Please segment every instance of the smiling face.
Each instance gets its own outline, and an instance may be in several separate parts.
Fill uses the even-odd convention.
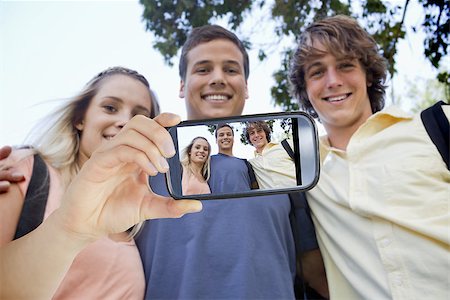
[[[232,149],[234,144],[234,134],[232,129],[227,126],[225,126],[218,129],[216,135],[217,133],[216,141],[219,149],[219,153],[232,153]]]
[[[210,150],[209,143],[205,140],[202,138],[196,138],[194,142],[190,151],[188,154],[190,158],[190,162],[192,163],[199,164],[204,164],[208,158]]]
[[[243,55],[234,43],[225,39],[217,39],[206,43],[202,43],[190,50],[187,55],[187,70],[185,80],[181,80],[180,93],[180,97],[185,99],[188,119],[199,119],[232,116],[236,116],[241,114],[244,107],[245,101],[248,97],[247,83],[245,78],[243,62],[244,60]]]
[[[129,120],[134,116],[138,114],[149,116],[151,111],[151,100],[148,88],[141,82],[129,76],[121,74],[116,74],[103,79],[96,95],[92,98],[82,121],[74,126],[81,132],[80,142],[79,161],[81,166],[103,142],[114,137]]]
[[[328,133],[347,132],[353,132],[372,115],[371,107],[367,90],[369,84],[366,79],[366,75],[365,71],[357,59],[349,58],[345,57],[339,58],[333,55],[319,43],[315,43],[314,47],[325,53],[316,57],[308,62],[305,67],[305,72],[306,92],[311,103]]]
[[[268,140],[265,131],[260,127],[250,127],[248,130],[248,134],[251,144],[255,147],[257,152],[260,154],[268,143]]]

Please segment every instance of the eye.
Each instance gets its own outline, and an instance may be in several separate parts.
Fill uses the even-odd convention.
[[[118,111],[118,110],[115,106],[111,105],[103,105],[103,109],[108,112],[110,113],[114,113]]]
[[[339,64],[339,68],[343,70],[350,70],[352,69],[356,66],[355,62],[351,61],[344,61]]]
[[[308,77],[311,78],[319,78],[323,75],[324,71],[321,69],[317,68],[315,69],[311,69],[308,73]]]
[[[227,73],[231,74],[235,74],[239,73],[239,70],[235,68],[229,67],[230,68],[226,68],[225,71]]]
[[[137,115],[144,115],[144,116],[149,118],[150,116],[150,112],[146,110],[136,110],[138,111],[133,111],[132,115],[133,117]]]
[[[202,74],[206,73],[210,70],[206,67],[199,67],[195,69],[195,73]]]

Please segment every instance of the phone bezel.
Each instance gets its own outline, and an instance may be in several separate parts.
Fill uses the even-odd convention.
[[[169,169],[165,176],[167,188],[171,196],[175,199],[187,199],[210,200],[231,199],[254,196],[289,193],[309,190],[316,185],[320,174],[319,153],[317,127],[315,122],[309,114],[302,112],[279,112],[275,113],[271,113],[248,115],[243,115],[235,117],[230,117],[209,119],[184,121],[173,127],[167,128],[174,142],[176,153],[174,157],[168,159]],[[182,195],[181,188],[181,165],[178,156],[180,150],[178,144],[177,128],[202,125],[215,125],[221,123],[243,122],[273,119],[276,118],[291,118],[303,124],[308,124],[309,131],[299,124],[297,128],[299,129],[298,135],[293,134],[294,139],[298,138],[312,141],[307,145],[308,149],[297,149],[300,143],[294,143],[296,150],[294,148],[296,168],[298,165],[297,175],[301,169],[301,166],[306,165],[310,168],[314,168],[314,174],[310,177],[303,179],[304,172],[300,173],[300,177],[302,182],[308,181],[308,184],[285,188],[253,190],[237,193],[184,195]],[[311,158],[300,153],[308,153],[314,156],[311,165]]]

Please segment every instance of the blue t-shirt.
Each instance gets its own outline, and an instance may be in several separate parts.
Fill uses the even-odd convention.
[[[203,212],[195,214],[189,214],[179,219],[164,219],[147,221],[136,240],[143,263],[147,287],[146,292],[146,299],[212,299],[218,298],[239,299],[294,299],[293,282],[295,271],[295,248],[289,219],[290,203],[288,195],[271,195],[233,199],[203,201]],[[168,195],[163,174],[150,178],[150,184],[154,192],[161,195]],[[234,167],[223,159],[218,172],[232,172]],[[230,181],[230,185],[241,184],[241,177],[235,176],[235,182]],[[211,167],[212,173],[218,170]],[[240,160],[244,166],[244,161]]]
[[[229,156],[221,153],[211,156],[210,164],[211,172],[208,182],[212,193],[221,193],[225,192],[229,193],[247,191],[251,190],[251,182],[247,166],[244,160],[233,156]]]

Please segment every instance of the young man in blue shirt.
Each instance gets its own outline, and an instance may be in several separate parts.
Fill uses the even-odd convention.
[[[163,220],[147,222],[137,240],[145,271],[147,286],[146,298],[183,298],[208,299],[217,298],[240,299],[244,298],[273,299],[294,299],[293,279],[296,271],[296,254],[289,217],[291,206],[288,195],[272,195],[246,198],[203,201],[203,213],[176,220]],[[192,120],[219,117],[237,116],[241,114],[248,96],[247,87],[247,80],[249,73],[248,55],[241,41],[232,33],[219,26],[207,25],[193,30],[183,47],[179,67],[181,80],[180,89],[180,97],[185,99],[188,119]],[[317,247],[313,230],[303,231],[301,227],[302,237],[304,276],[310,284],[326,295],[327,287],[320,252]],[[150,181],[152,190],[160,194],[167,194],[163,177],[157,176]]]
[[[218,153],[211,156],[211,170],[215,170],[213,171],[208,181],[212,193],[236,193],[250,190],[258,187],[251,165],[244,159],[233,156],[234,136],[233,128],[227,124],[218,124],[215,132],[216,142],[218,146]],[[252,173],[253,176],[249,175]]]

